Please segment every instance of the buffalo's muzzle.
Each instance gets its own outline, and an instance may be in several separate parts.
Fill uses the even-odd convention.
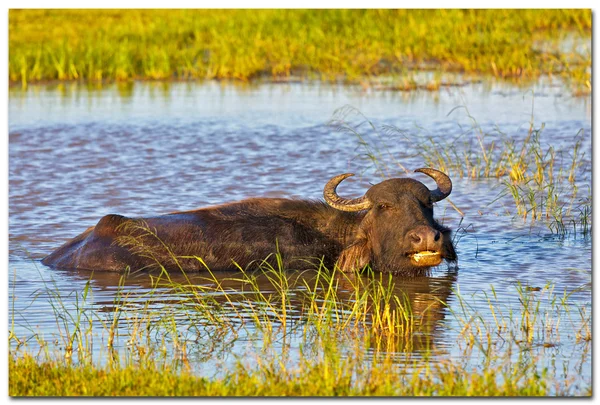
[[[418,226],[407,234],[408,240],[410,243],[410,249],[412,253],[409,255],[413,264],[421,266],[435,266],[441,263],[442,259],[441,253],[442,247],[442,236],[441,232],[428,226]]]

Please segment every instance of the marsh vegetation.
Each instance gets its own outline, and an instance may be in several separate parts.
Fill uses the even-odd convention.
[[[28,83],[52,80],[120,81],[136,79],[140,80],[233,79],[247,81],[262,77],[279,79],[293,76],[328,81],[342,80],[366,86],[399,90],[438,90],[444,86],[461,84],[484,77],[530,81],[545,75],[562,79],[568,90],[578,94],[589,94],[591,90],[591,10],[496,10],[101,10],[9,10],[9,80],[24,86]],[[456,72],[465,73],[465,77],[455,77]]]

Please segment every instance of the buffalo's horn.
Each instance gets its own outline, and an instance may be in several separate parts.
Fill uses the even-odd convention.
[[[438,188],[433,191],[430,190],[432,202],[440,201],[444,199],[449,196],[452,190],[452,184],[451,180],[447,175],[440,171],[434,169],[428,168],[420,168],[413,171],[423,173],[434,179],[436,183]]]
[[[336,192],[337,186],[345,179],[354,175],[351,173],[347,173],[336,176],[329,180],[325,186],[323,195],[327,204],[336,209],[350,212],[363,210],[371,208],[372,204],[365,196],[353,199],[345,199],[339,196]]]

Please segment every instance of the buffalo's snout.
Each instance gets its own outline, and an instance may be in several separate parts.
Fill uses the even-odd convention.
[[[442,237],[441,232],[428,226],[421,225],[417,227],[408,233],[407,236],[411,246],[411,250],[415,252],[430,251],[440,251],[442,246]]]

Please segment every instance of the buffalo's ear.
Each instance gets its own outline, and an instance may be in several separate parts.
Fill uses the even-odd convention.
[[[371,246],[369,242],[366,238],[360,238],[342,251],[336,263],[339,269],[344,272],[351,272],[362,269],[371,261]]]

